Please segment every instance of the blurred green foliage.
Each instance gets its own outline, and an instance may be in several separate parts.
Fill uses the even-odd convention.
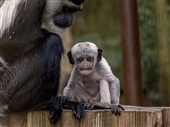
[[[158,58],[158,52],[156,27],[155,6],[154,1],[148,1],[138,0],[138,4],[139,24],[140,37],[141,55],[142,74],[143,82],[143,84],[145,88],[147,91],[149,98],[149,100],[151,100],[153,105],[159,105],[160,103],[159,83],[159,77]]]

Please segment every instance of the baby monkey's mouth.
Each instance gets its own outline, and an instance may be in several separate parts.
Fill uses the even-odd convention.
[[[92,68],[90,67],[88,68],[80,68],[79,67],[80,71],[87,70],[92,70]]]

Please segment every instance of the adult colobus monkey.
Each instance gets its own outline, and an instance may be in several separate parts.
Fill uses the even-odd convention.
[[[71,25],[73,20],[73,13],[81,9],[80,4],[84,2],[84,0],[17,0],[1,0],[0,3],[0,105],[6,109],[9,113],[14,112],[18,112],[28,110],[33,110],[43,108],[48,108],[51,114],[50,119],[51,122],[56,122],[60,116],[62,111],[61,106],[63,103],[68,105],[73,111],[73,114],[78,118],[83,117],[83,109],[79,103],[74,102],[66,100],[64,97],[55,97],[59,86],[60,70],[60,64],[61,56],[64,50],[60,36],[56,34],[48,32],[47,30],[41,28],[42,23],[45,23],[51,30],[59,31]]]
[[[124,110],[124,109],[119,103],[120,90],[120,86],[119,79],[115,77],[111,70],[111,69],[104,57],[102,57],[102,50],[97,47],[94,43],[88,42],[80,42],[82,43],[78,43],[72,47],[71,51],[68,52],[68,57],[71,64],[74,64],[74,67],[67,85],[64,89],[64,96],[69,97],[67,98],[72,99],[74,95],[75,95],[78,100],[79,101],[83,103],[85,109],[104,108],[111,108],[112,112],[120,115],[120,109]]]

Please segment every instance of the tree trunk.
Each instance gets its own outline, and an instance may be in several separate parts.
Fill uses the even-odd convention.
[[[156,22],[157,28],[158,46],[159,65],[160,77],[160,84],[162,92],[162,97],[163,105],[169,106],[170,104],[170,67],[169,52],[168,35],[168,30],[167,13],[166,8],[167,4],[166,0],[155,0],[156,8],[156,18],[157,24]]]

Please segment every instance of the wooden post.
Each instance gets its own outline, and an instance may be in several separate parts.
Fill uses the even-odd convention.
[[[162,110],[162,127],[166,127],[170,126],[170,108],[166,108]]]
[[[131,105],[140,105],[144,104],[142,102],[142,86],[141,73],[140,56],[140,52],[139,33],[138,22],[137,5],[137,1],[135,0],[119,0],[119,4],[120,8],[119,7],[120,12],[121,32],[122,44],[123,64],[123,81],[125,97],[126,104]]]
[[[58,120],[56,124],[54,124],[50,123],[48,117],[50,112],[46,111],[33,111],[20,113],[16,113],[7,115],[7,117],[3,119],[1,125],[0,123],[0,127],[168,127],[170,124],[170,108],[156,107],[144,107],[128,106],[124,106],[126,110],[121,112],[121,116],[117,116],[113,115],[109,109],[105,110],[86,110],[85,113],[84,117],[80,119],[76,119],[72,114],[73,113],[69,110],[63,110],[61,118]]]

